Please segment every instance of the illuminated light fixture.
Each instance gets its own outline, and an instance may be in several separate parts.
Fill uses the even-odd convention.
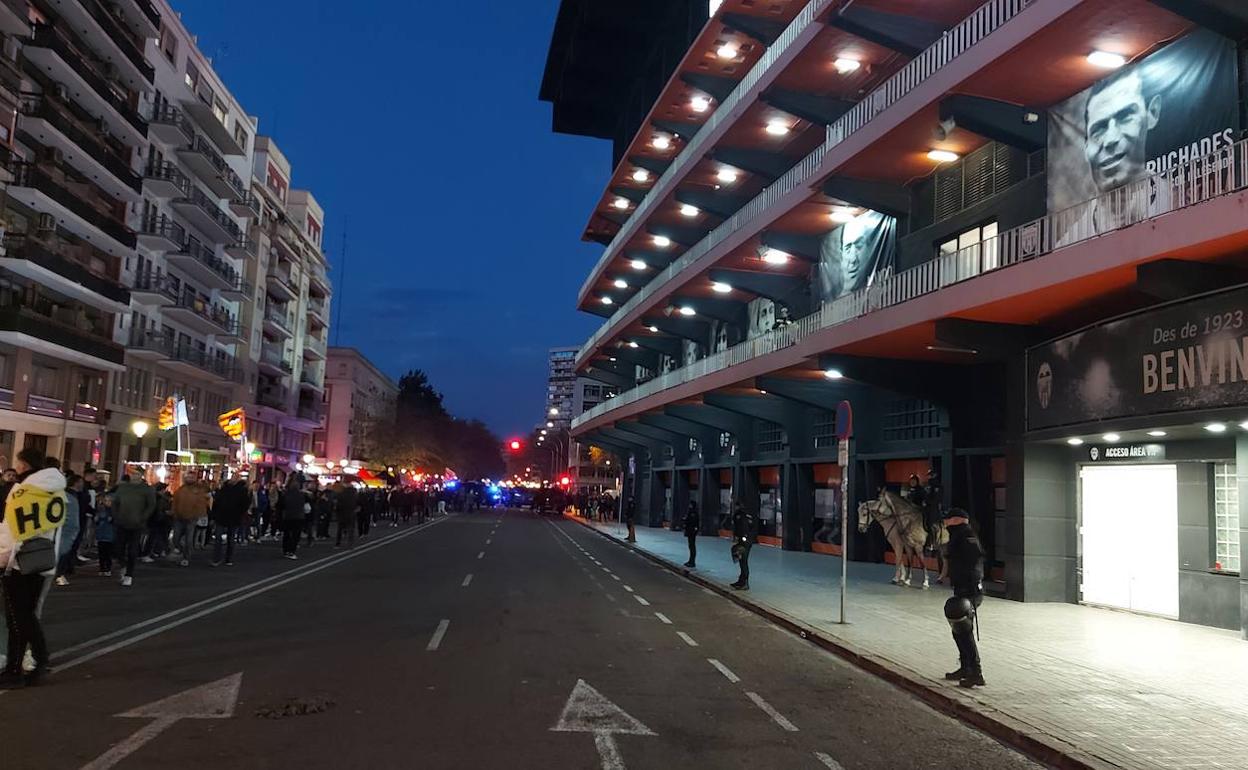
[[[635,349],[639,347],[638,343],[630,340],[626,345],[630,348]]]
[[[553,416],[557,416],[559,413],[559,409],[555,407],[551,407],[549,410],[549,415]]]
[[[1066,443],[1071,446],[1080,446],[1085,442],[1080,438],[1075,437],[1067,439]]]
[[[1223,433],[1227,430],[1227,426],[1225,424],[1216,422],[1205,425],[1204,428],[1207,432],[1218,434]]]
[[[757,391],[761,394],[766,395],[767,393],[768,392],[764,389],[760,389]]]
[[[1165,437],[1167,434],[1167,432],[1162,430],[1153,430],[1148,432],[1148,436],[1156,438]]]
[[[552,428],[555,426],[554,425],[553,421],[549,421],[545,424],[547,428]]]
[[[642,271],[647,268],[647,263],[644,261],[639,259],[631,260],[630,265],[634,270]]]
[[[626,198],[618,197],[613,201],[613,205],[615,209],[626,210],[629,206],[629,202]]]
[[[655,235],[653,239],[654,244],[661,248],[665,248],[671,246],[672,241],[668,236],[662,235]]]
[[[738,55],[739,50],[736,44],[729,42],[731,43],[726,43],[717,49],[717,56],[721,59],[734,59]]]
[[[838,57],[834,62],[834,66],[838,73],[843,75],[857,71],[861,66],[861,62],[855,59],[844,57]]]
[[[654,137],[651,144],[655,149],[662,150],[668,150],[672,145],[671,139],[668,136],[659,134]]]
[[[313,464],[315,460],[315,456],[311,454],[305,454],[302,456],[302,460],[305,465],[309,465]]]
[[[678,312],[683,316],[689,317],[696,315],[696,310],[691,306],[686,305],[680,307]]]
[[[608,305],[612,305],[613,301],[611,297],[605,295],[600,298],[601,304]]]
[[[652,333],[658,333],[660,330],[655,326],[652,325],[647,327],[647,330]]]
[[[147,433],[150,427],[150,424],[142,420],[135,420],[131,425],[131,431],[137,438],[142,439]]]
[[[776,136],[786,136],[791,130],[788,124],[782,120],[774,119],[767,123],[765,130],[769,135]]]
[[[767,248],[762,255],[762,259],[765,263],[773,265],[782,265],[787,264],[790,258],[790,254],[775,248]]]
[[[932,149],[927,154],[928,159],[939,163],[952,162],[959,159],[959,154],[948,150]]]
[[[731,285],[721,282],[713,282],[711,287],[714,292],[724,294],[731,293],[733,289]]]
[[[1248,430],[1248,421],[1244,421],[1239,424],[1239,427],[1244,430]]]
[[[1107,433],[1102,436],[1103,440],[1108,443],[1114,443],[1118,442],[1121,438],[1120,434],[1114,433]]]
[[[705,113],[710,107],[710,100],[703,96],[694,96],[690,102],[690,108],[696,113]]]
[[[681,215],[690,218],[698,216],[700,210],[695,206],[688,204],[682,204],[679,211]]]
[[[1127,60],[1122,55],[1100,50],[1095,50],[1087,55],[1087,61],[1094,66],[1105,69],[1116,69],[1125,65]]]
[[[546,436],[547,434],[547,430],[543,429],[539,432],[542,436]],[[614,361],[616,359],[610,359]]]
[[[736,182],[738,178],[738,173],[735,169],[725,167],[720,169],[717,173],[716,177],[719,182],[727,184],[731,184]]]
[[[824,370],[823,375],[830,380],[841,380],[844,376],[840,370],[834,368]]]
[[[637,168],[632,175],[632,179],[639,183],[644,183],[650,180],[650,174],[645,168]]]
[[[847,223],[851,221],[855,218],[854,210],[848,207],[838,206],[833,209],[829,215],[831,220],[836,223],[841,224]]]
[[[614,286],[619,289],[627,289],[628,285],[626,281],[622,279],[615,279],[613,283]]]

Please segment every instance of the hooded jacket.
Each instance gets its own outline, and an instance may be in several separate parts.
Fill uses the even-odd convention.
[[[31,473],[18,483],[13,485],[9,490],[4,503],[5,520],[0,527],[0,572],[10,567],[16,571],[20,571],[16,557],[23,544],[15,540],[7,518],[13,511],[14,495],[24,487],[30,487],[48,494],[65,493],[65,478],[59,469],[49,468]],[[59,543],[64,527],[59,527],[34,537],[53,541],[55,549],[59,552]],[[51,577],[55,572],[54,568],[43,573]]]
[[[174,519],[193,522],[208,514],[209,495],[208,488],[202,482],[196,481],[182,484],[174,494],[172,498],[171,511]]]

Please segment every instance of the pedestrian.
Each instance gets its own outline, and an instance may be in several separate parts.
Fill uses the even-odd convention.
[[[122,480],[113,494],[113,519],[116,530],[116,544],[118,555],[125,567],[121,585],[127,587],[132,585],[142,536],[156,508],[156,494],[141,475],[135,480],[128,475],[123,475]]]
[[[249,505],[249,493],[244,479],[237,477],[225,482],[214,498],[210,517],[215,524],[214,537],[214,553],[211,566],[216,567],[223,565],[233,566],[233,555],[235,543],[245,514]]]
[[[280,510],[283,529],[283,558],[294,560],[298,558],[297,553],[299,541],[305,525],[305,498],[301,485],[301,479],[299,473],[293,473],[288,476],[287,482],[280,496]]]
[[[733,539],[732,552],[733,560],[739,563],[740,573],[738,580],[730,585],[734,588],[740,590],[749,590],[749,581],[750,573],[748,561],[750,552],[757,537],[757,517],[752,513],[747,511],[740,501],[735,501],[732,507],[732,517]]]
[[[98,561],[98,574],[103,577],[110,577],[112,573],[112,563],[115,539],[115,528],[112,516],[112,497],[106,494],[97,497],[96,512],[93,517]]]
[[[684,520],[684,532],[688,542],[689,558],[684,566],[691,568],[696,567],[697,546],[696,541],[701,527],[697,502],[691,499]]]
[[[348,548],[354,548],[357,532],[357,517],[359,509],[359,494],[353,484],[340,482],[334,485],[334,511],[337,521],[337,534],[335,548],[342,548],[345,533]]]
[[[0,672],[0,688],[13,689],[37,684],[48,673],[49,651],[38,614],[38,606],[45,582],[54,576],[58,544],[67,511],[64,475],[56,468],[42,468],[46,458],[42,452],[28,447],[17,454],[15,483],[8,485],[3,506],[3,521],[0,525],[0,563],[3,567],[0,590],[3,594],[7,631],[7,652],[4,667]],[[61,514],[59,523],[46,515],[41,518],[42,527],[21,538],[16,522],[31,517],[37,504],[48,514],[56,510],[58,501]],[[28,649],[33,660],[33,668],[23,676],[23,660]]]
[[[357,529],[360,539],[363,540],[368,534],[370,530],[373,518],[377,509],[377,492],[375,490],[366,492],[360,497],[359,512],[357,518]]]
[[[171,508],[171,515],[173,526],[173,548],[181,552],[180,564],[184,567],[189,566],[194,543],[195,529],[200,519],[207,515],[209,503],[209,493],[206,485],[201,482],[196,474],[188,473],[176,492],[172,495]]]
[[[958,682],[961,687],[968,688],[985,685],[975,634],[977,627],[977,611],[983,600],[983,549],[965,511],[955,507],[946,512],[944,520],[949,536],[947,551],[953,595],[945,604],[944,609],[959,655],[959,669],[945,674],[945,679]]]
[[[81,537],[80,499],[79,492],[82,485],[82,477],[72,473],[66,479],[66,516],[58,544],[57,563],[55,585],[60,586],[69,586],[69,575],[73,574],[76,563],[76,547]]]
[[[148,525],[148,532],[147,539],[143,547],[141,561],[145,563],[151,563],[165,555],[169,546],[169,538],[172,527],[170,514],[171,504],[171,495],[168,491],[168,485],[161,481],[154,489],[156,500],[156,506]]]
[[[626,542],[636,543],[635,526],[635,518],[636,506],[635,499],[630,496],[625,503],[624,515],[624,519],[627,529]]]

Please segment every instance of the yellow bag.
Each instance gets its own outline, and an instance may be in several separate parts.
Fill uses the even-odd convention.
[[[64,525],[68,509],[66,494],[62,491],[50,492],[24,484],[14,486],[7,500],[5,519],[15,540],[21,542],[50,533]]]

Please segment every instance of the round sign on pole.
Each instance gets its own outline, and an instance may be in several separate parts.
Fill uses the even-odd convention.
[[[840,402],[837,406],[836,413],[836,434],[838,439],[844,440],[852,437],[853,427],[853,418],[851,405],[849,401],[845,400]]]

